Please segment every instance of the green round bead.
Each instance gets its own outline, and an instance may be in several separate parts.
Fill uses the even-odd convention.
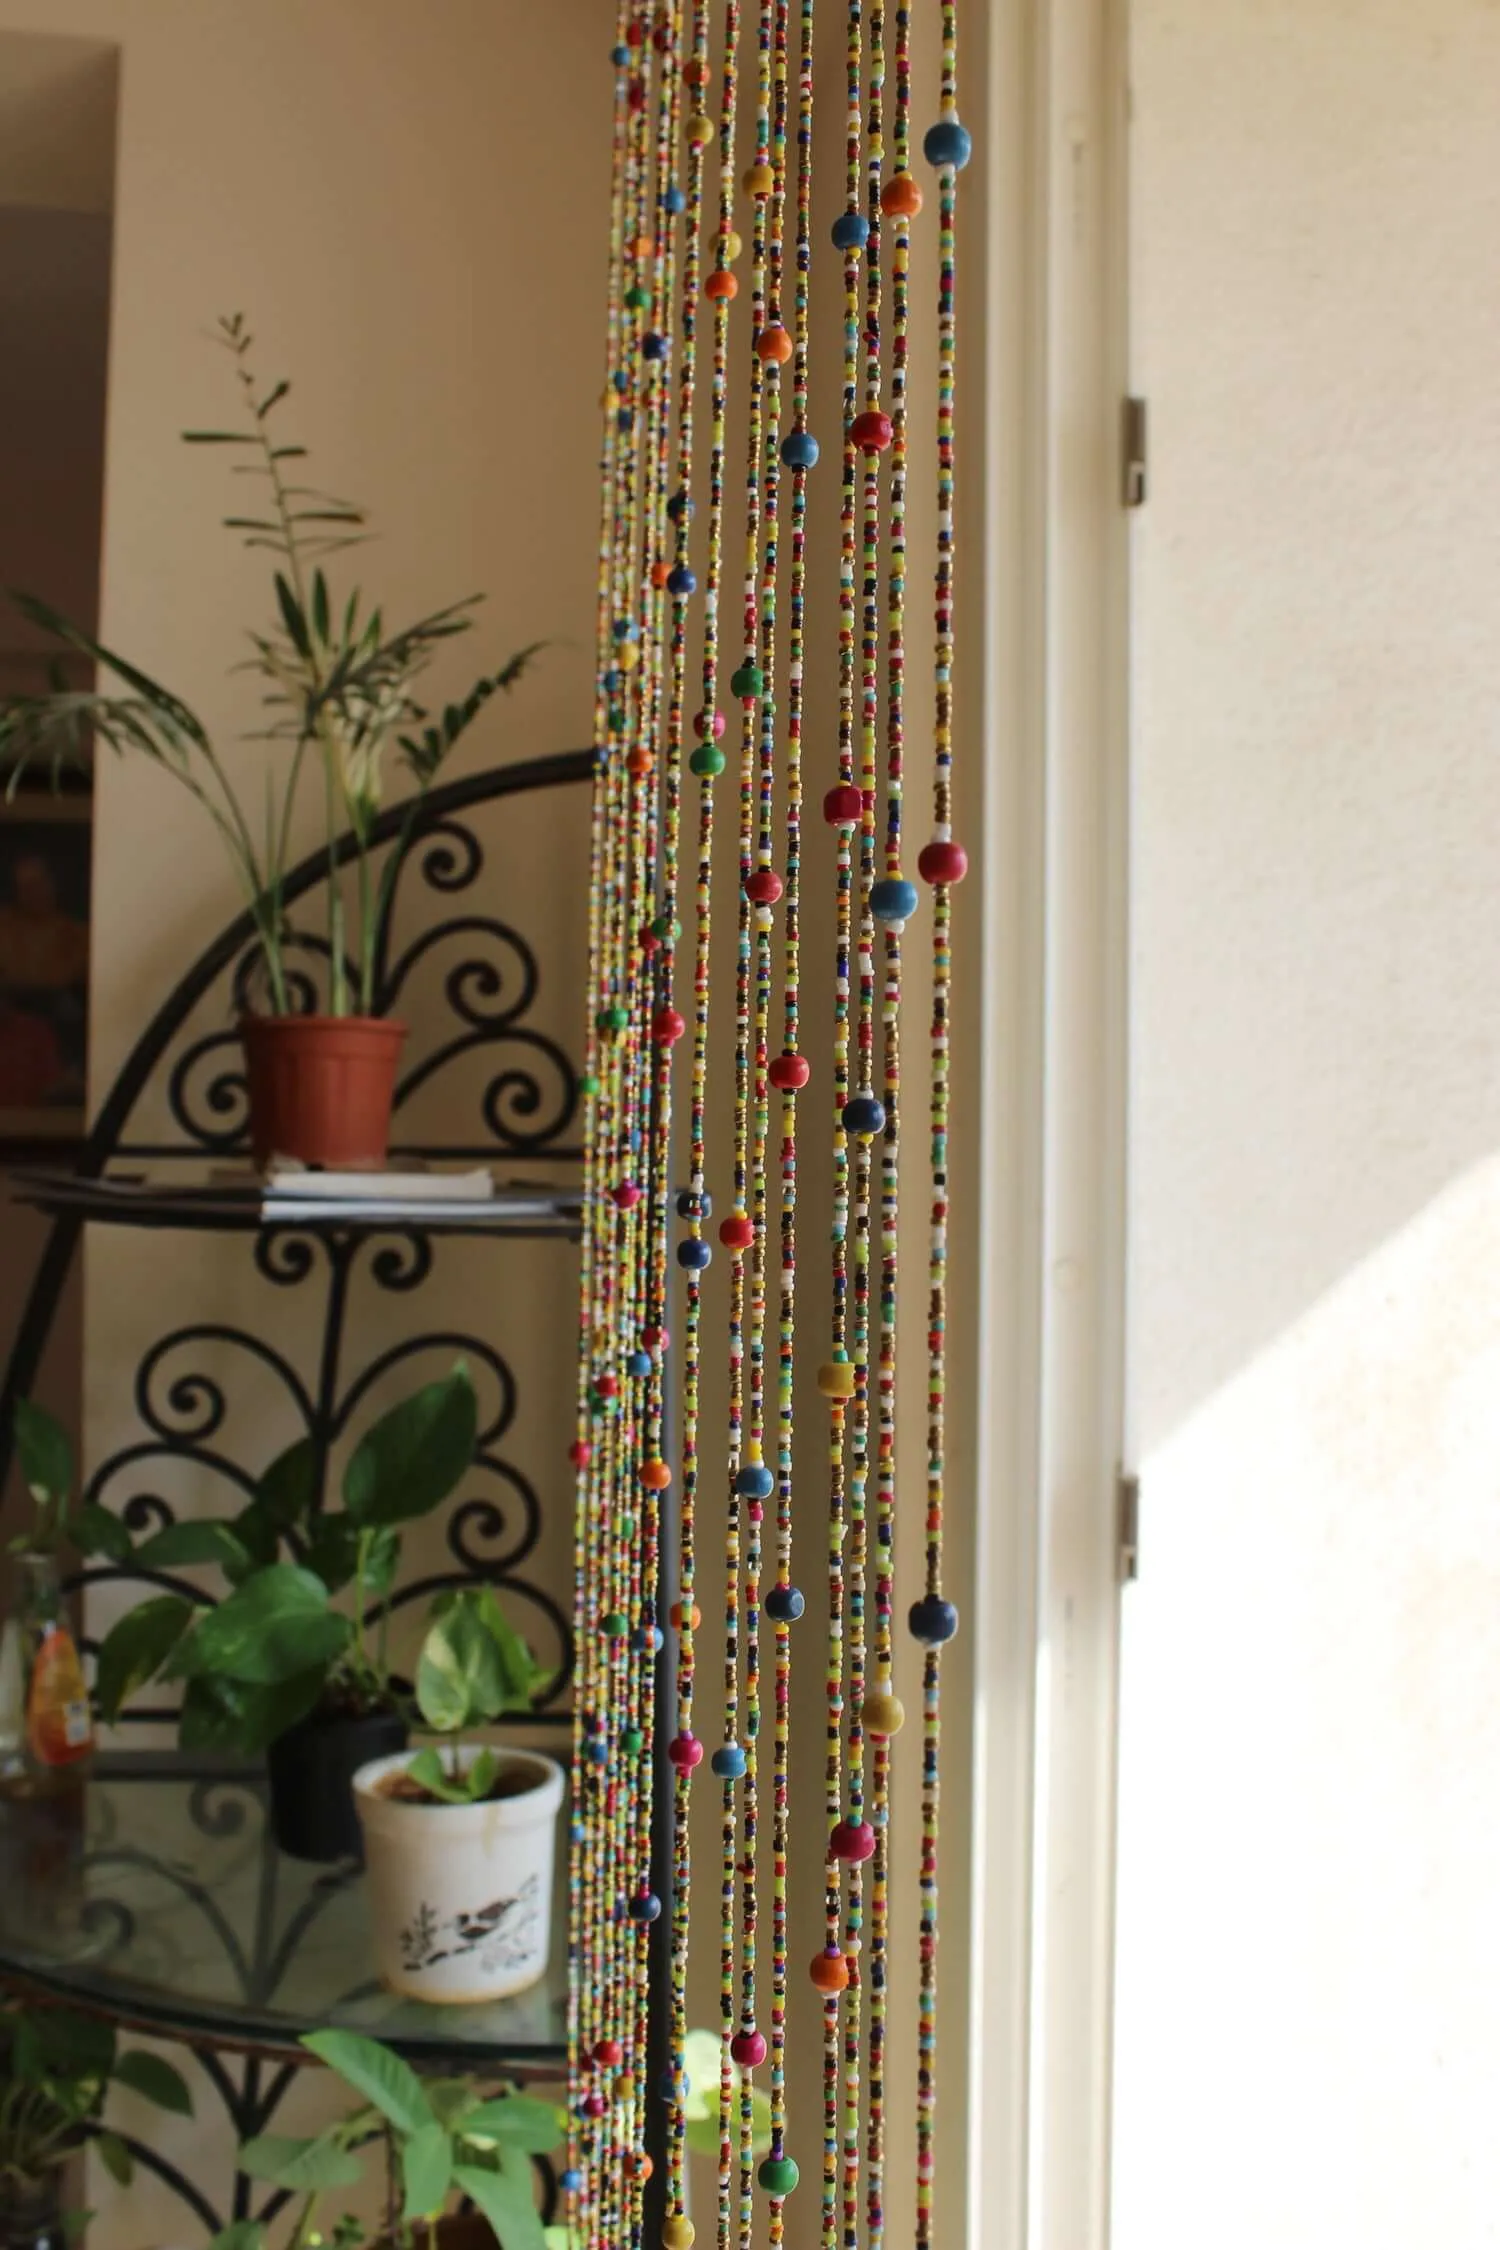
[[[638,1756],[643,1749],[644,1737],[641,1729],[631,1728],[624,1731],[621,1737],[621,1747],[627,1756]]]
[[[730,683],[731,692],[743,700],[761,695],[764,684],[763,675],[759,667],[752,663],[746,663],[738,668],[732,676]]]
[[[603,1630],[609,1638],[620,1638],[625,1636],[628,1631],[628,1620],[621,1612],[611,1612],[606,1615],[603,1621]]]
[[[662,914],[654,919],[652,926],[653,933],[660,941],[676,943],[681,937],[681,925]]]
[[[797,2187],[800,2175],[796,2162],[789,2157],[766,2157],[759,2166],[757,2177],[760,2185],[772,2196],[782,2197],[790,2193]]]
[[[714,743],[706,743],[697,747],[690,756],[689,765],[693,774],[700,777],[715,777],[723,771],[726,763],[724,753]]]
[[[588,1073],[580,1079],[579,1086],[580,1094],[585,1097],[596,1096],[600,1090],[600,1082],[597,1076]]]
[[[626,293],[624,301],[627,308],[633,310],[644,310],[649,306],[650,300],[649,294],[641,284],[634,284]]]

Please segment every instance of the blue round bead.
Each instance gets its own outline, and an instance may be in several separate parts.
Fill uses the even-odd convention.
[[[832,229],[832,239],[835,246],[842,250],[861,248],[867,243],[870,231],[869,221],[861,212],[846,211],[837,218]]]
[[[609,1745],[603,1738],[591,1740],[586,1746],[587,1753],[591,1761],[600,1766],[607,1764],[609,1756]]]
[[[671,496],[666,505],[666,512],[670,520],[677,523],[685,516],[691,518],[695,511],[695,504],[689,494],[683,490],[679,490]]]
[[[629,374],[623,369],[615,372],[611,379],[614,389],[618,392],[623,392],[629,388]]]
[[[886,923],[905,922],[916,912],[919,901],[917,889],[911,882],[903,878],[888,876],[877,880],[870,892],[870,908],[875,919]]]
[[[634,1377],[643,1378],[649,1376],[653,1365],[650,1356],[646,1351],[636,1351],[629,1356],[628,1371]]]
[[[659,1627],[648,1628],[640,1628],[632,1636],[632,1647],[638,1653],[659,1653],[664,1645],[664,1635]]]
[[[623,675],[619,670],[612,668],[603,675],[603,683],[606,693],[613,695],[618,692],[623,682]]]
[[[564,2193],[578,2193],[584,2185],[584,2175],[578,2168],[569,2167],[560,2174],[559,2184]]]
[[[711,1193],[706,1189],[700,1190],[684,1189],[677,1195],[676,1206],[678,1216],[684,1219],[691,1219],[695,1217],[707,1218],[711,1216],[713,1206]]]
[[[667,336],[658,332],[648,331],[643,334],[641,341],[641,349],[644,358],[649,361],[663,361],[667,356],[669,347]]]
[[[742,1497],[763,1501],[771,1496],[775,1488],[775,1478],[770,1468],[763,1464],[748,1464],[739,1470],[735,1482],[735,1492]]]
[[[924,137],[923,147],[925,159],[936,168],[952,167],[961,170],[968,162],[972,153],[972,136],[956,117],[942,117],[928,129]]]
[[[677,215],[686,209],[686,195],[682,188],[674,184],[665,189],[662,199],[663,208],[670,214]]]
[[[685,2074],[679,2079],[677,2074],[669,2070],[663,2074],[659,2082],[659,2096],[662,2101],[669,2104],[675,2104],[679,2096],[679,2088],[684,2101],[690,2091],[690,2086]]]
[[[696,591],[697,585],[696,575],[688,566],[680,564],[672,568],[667,581],[668,589],[672,594],[682,596],[690,595]]]
[[[680,1266],[689,1271],[702,1272],[710,1265],[712,1257],[712,1246],[700,1237],[688,1237],[679,1243],[677,1249],[677,1259]]]
[[[712,1772],[721,1779],[736,1780],[744,1775],[747,1763],[745,1750],[738,1743],[728,1743],[717,1749],[712,1755],[710,1763]]]
[[[616,641],[632,641],[638,638],[639,628],[636,620],[630,617],[624,617],[613,620],[613,636]]]
[[[642,1927],[655,1922],[661,1914],[661,1901],[653,1892],[648,1891],[631,1897],[627,1911],[631,1920]]]
[[[784,465],[794,469],[801,468],[809,469],[816,465],[820,450],[817,438],[807,431],[793,431],[782,441],[781,456]]]
[[[632,408],[622,407],[616,411],[616,422],[617,430],[623,434],[629,434],[633,427],[634,416]]]
[[[912,1604],[909,1613],[909,1628],[916,1641],[927,1646],[938,1646],[953,1638],[958,1628],[959,1618],[956,1606],[940,1596],[924,1596]]]
[[[793,1586],[783,1588],[778,1584],[771,1587],[765,1594],[763,1605],[766,1614],[773,1622],[791,1624],[799,1620],[805,1612],[805,1599],[800,1590]]]
[[[630,49],[623,44],[618,44],[611,50],[611,61],[616,68],[621,69],[628,67],[630,59]]]
[[[842,1121],[846,1130],[855,1133],[872,1135],[884,1130],[886,1119],[884,1106],[873,1093],[858,1093],[850,1098],[843,1107]]]

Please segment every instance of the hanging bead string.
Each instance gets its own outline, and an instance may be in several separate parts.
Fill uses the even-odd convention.
[[[956,366],[956,174],[969,162],[972,140],[957,116],[957,0],[943,0],[940,112],[924,138],[924,156],[939,174],[938,399],[937,426],[937,552],[935,576],[934,804],[932,837],[919,856],[919,873],[933,890],[933,999],[930,1048],[930,1158],[931,1176],[928,1350],[928,1453],[925,1591],[911,1607],[909,1622],[914,1638],[923,1646],[922,1833],[919,1884],[919,2005],[917,2099],[916,2240],[920,2250],[930,2250],[934,2234],[940,1744],[940,1649],[957,1631],[958,1611],[942,1594],[945,1440],[952,887],[967,873],[967,855],[952,833],[954,602],[954,409]]]
[[[857,1377],[849,1355],[848,1237],[851,1213],[850,1135],[844,1120],[850,1089],[853,838],[863,803],[855,776],[855,535],[859,452],[852,433],[858,407],[861,257],[869,226],[862,213],[862,0],[848,0],[846,66],[846,208],[833,225],[833,244],[843,255],[844,293],[843,441],[840,509],[838,779],[825,794],[822,811],[836,838],[835,1014],[833,1052],[833,1178],[831,1333],[830,1359],[820,1368],[819,1385],[829,1405],[828,1634],[826,1669],[826,1759],[825,1814],[829,1836],[836,1834],[843,1815],[844,1768],[843,1730],[845,1661],[846,1420]],[[810,1966],[814,1985],[824,1998],[824,2145],[822,2225],[823,2250],[833,2250],[838,2239],[845,2101],[839,1997],[855,1984],[858,1960],[844,1942],[841,1860],[829,1849],[825,1881],[826,1945]],[[851,1993],[845,2012],[857,2009],[857,1993]]]

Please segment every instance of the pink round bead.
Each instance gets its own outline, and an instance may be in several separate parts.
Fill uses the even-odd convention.
[[[681,1733],[674,1738],[669,1746],[668,1755],[675,1768],[681,1772],[690,1772],[701,1762],[703,1755],[703,1745],[697,1737],[690,1733]]]
[[[852,1864],[867,1861],[874,1853],[876,1840],[873,1828],[867,1821],[841,1821],[832,1832],[829,1850],[830,1858]]]
[[[612,1199],[617,1209],[624,1211],[634,1208],[640,1202],[642,1190],[635,1182],[625,1181],[618,1184],[612,1191]]]
[[[731,2057],[738,2066],[745,2069],[752,2069],[764,2062],[768,2050],[765,2037],[754,2028],[738,2032],[731,2041]]]
[[[722,712],[716,711],[712,714],[711,727],[713,741],[722,740],[726,730],[726,719]],[[693,731],[699,738],[703,738],[709,725],[709,715],[701,709],[695,716],[693,723]]]

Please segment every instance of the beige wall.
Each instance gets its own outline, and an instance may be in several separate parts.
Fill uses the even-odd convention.
[[[1500,2193],[1495,2022],[1500,1546],[1494,1272],[1500,1209],[1500,1035],[1491,993],[1500,945],[1500,789],[1493,652],[1500,500],[1499,311],[1492,258],[1500,205],[1500,14],[1474,0],[1229,0],[1214,9],[1140,0],[1135,11],[1135,357],[1153,417],[1152,489],[1138,544],[1133,1393],[1144,1482],[1142,1582],[1126,1601],[1116,2238],[1121,2250],[1302,2250],[1488,2242]]]

